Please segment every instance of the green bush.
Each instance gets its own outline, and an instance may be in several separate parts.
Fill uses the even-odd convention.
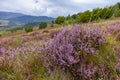
[[[25,31],[28,32],[32,32],[33,31],[33,27],[31,26],[27,26],[26,28],[25,26]]]
[[[60,24],[64,23],[65,19],[65,17],[63,16],[59,16],[55,21],[55,23]]]
[[[69,14],[66,18],[66,20],[70,20],[71,18],[71,16]]]
[[[78,22],[82,22],[85,23],[90,21],[91,17],[91,13],[88,9],[88,11],[86,11],[83,13],[77,16],[79,17],[77,18],[78,20]]]
[[[39,29],[43,29],[47,27],[47,22],[40,22],[39,27]]]
[[[91,21],[99,21],[100,19],[100,17],[102,13],[102,9],[100,8],[96,8],[95,10],[94,8],[91,14]]]
[[[114,5],[112,9],[113,13],[112,17],[119,17],[120,15],[120,6],[118,2],[116,5]]]
[[[77,17],[77,14],[73,14],[71,17],[74,19],[78,18]]]

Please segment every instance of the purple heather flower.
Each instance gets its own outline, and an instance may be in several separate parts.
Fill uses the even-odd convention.
[[[0,48],[0,54],[4,54],[5,52],[5,48]]]

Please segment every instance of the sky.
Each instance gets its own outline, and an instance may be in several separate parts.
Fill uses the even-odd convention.
[[[62,16],[66,16],[70,14],[70,15],[75,13],[82,12],[86,10],[91,10],[95,8],[101,7],[101,8],[112,5],[118,2],[120,2],[120,0],[0,0],[0,11],[14,12],[21,13],[29,15],[40,16],[46,16],[53,17]]]

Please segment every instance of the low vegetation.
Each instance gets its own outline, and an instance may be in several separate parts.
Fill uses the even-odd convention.
[[[80,13],[76,15],[75,14],[71,16],[69,14],[67,17],[59,16],[56,20],[51,22],[50,24],[45,22],[41,22],[37,27],[33,27],[32,25],[26,25],[23,27],[12,28],[8,30],[4,30],[4,32],[0,32],[0,80],[120,80],[120,26],[119,17],[116,21],[115,19],[111,20],[107,20],[101,21],[97,23],[91,23],[91,21],[97,21],[100,19],[107,19],[117,17],[119,16],[120,5],[118,2],[118,4],[102,9],[95,9],[92,11],[86,11],[82,13]],[[65,24],[65,25],[69,25],[71,26],[61,27],[56,27],[56,22],[59,26]],[[75,23],[87,23],[85,24],[74,24]],[[24,32],[16,32],[20,30]]]
[[[65,80],[90,80],[88,79],[95,80],[119,80],[120,74],[120,64],[119,60],[120,54],[119,56],[120,51],[119,50],[120,44],[119,40],[116,40],[116,37],[119,33],[119,28],[120,24],[118,23],[114,23],[116,24],[109,25],[104,29],[97,27],[89,27],[81,25],[75,25],[71,28],[65,28],[61,31],[59,30],[55,30],[47,31],[47,33],[34,32],[27,35],[20,36],[17,38],[13,38],[9,40],[6,40],[0,41],[0,63],[1,63],[0,67],[0,71],[1,75],[0,74],[0,79],[5,80],[23,80],[27,79],[36,80],[60,80],[58,79]],[[52,38],[51,36],[50,38],[51,34],[52,32]]]
[[[64,23],[65,19],[65,17],[63,16],[59,16],[55,21],[55,23],[60,24]]]
[[[32,32],[33,31],[33,27],[31,26],[26,26],[25,29],[26,32]]]
[[[19,30],[23,30],[25,28],[22,26],[15,26],[17,27],[7,29],[6,31],[9,31],[13,33],[13,32],[17,32]]]
[[[43,29],[47,27],[47,22],[40,22],[39,27],[39,29]]]

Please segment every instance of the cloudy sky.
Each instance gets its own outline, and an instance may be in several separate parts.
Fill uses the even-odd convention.
[[[0,11],[15,12],[22,13],[30,15],[41,16],[47,16],[56,17],[60,15],[64,15],[65,16],[69,14],[73,14],[75,13],[84,11],[89,9],[90,10],[94,8],[100,7],[104,7],[115,4],[115,3],[120,2],[120,0],[0,0]]]

